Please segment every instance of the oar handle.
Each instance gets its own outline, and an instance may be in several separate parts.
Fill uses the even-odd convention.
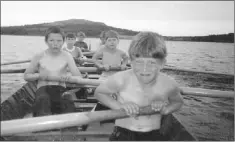
[[[13,120],[5,121],[1,121],[1,136],[7,136],[16,134],[21,133],[34,132],[48,130],[53,129],[57,129],[75,126],[79,126],[88,124],[92,122],[94,122],[106,120],[124,118],[129,117],[124,110],[108,110],[106,111],[100,111],[88,112],[72,113],[56,115],[47,116],[30,118]],[[150,106],[146,106],[148,107],[141,108],[140,111],[140,115],[148,115],[156,113],[160,113],[152,110]]]
[[[24,60],[20,61],[15,61],[6,63],[2,63],[1,66],[6,65],[10,65],[17,64],[30,62],[32,60]],[[94,53],[94,51],[89,51],[91,52],[83,52],[84,57],[85,56],[89,55],[93,55]],[[89,59],[87,60],[86,61],[86,62],[90,62],[93,60]],[[93,63],[93,62],[92,61],[92,63]]]
[[[100,71],[105,71],[105,69],[103,68],[97,69],[99,68],[93,67],[78,67],[79,71],[83,73],[86,72],[90,72],[88,73]],[[1,74],[5,74],[18,73],[24,73],[26,69],[1,69]],[[121,68],[119,67],[111,67],[110,66],[109,71],[121,71]],[[127,69],[129,69],[128,67]]]
[[[78,59],[81,60],[83,62],[95,63],[94,62],[94,60],[87,58],[89,59]]]
[[[8,65],[17,64],[30,62],[30,60],[23,60],[21,61],[17,61],[5,63],[2,63],[1,66],[6,65]]]
[[[126,113],[124,109],[120,109],[118,110],[113,110],[103,111],[99,111],[98,110],[99,114],[95,113],[88,113],[87,116],[93,121],[100,121],[113,119],[117,119],[122,118],[129,117]],[[151,106],[147,106],[145,107],[141,107],[139,111],[139,114],[136,116],[145,115],[149,115],[158,113],[160,112],[157,112],[151,109]],[[94,118],[96,119],[93,119]]]
[[[81,53],[85,56],[93,55],[95,52],[96,51],[91,51],[89,52],[83,52]]]

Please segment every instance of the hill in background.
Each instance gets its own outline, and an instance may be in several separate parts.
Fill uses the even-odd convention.
[[[21,35],[38,36],[42,36],[44,35],[47,28],[51,26],[56,26],[54,25],[61,27],[64,31],[66,33],[73,32],[71,33],[76,33],[79,31],[83,31],[86,35],[88,37],[99,37],[99,36],[102,31],[113,30],[117,31],[120,35],[120,38],[131,39],[132,36],[136,35],[139,32],[126,29],[118,28],[106,25],[106,24],[99,22],[95,22],[87,20],[81,19],[68,19],[70,20],[58,21],[49,23],[45,23],[29,25],[17,26],[13,26],[1,27],[1,35]],[[177,37],[168,36],[164,36],[166,40],[175,41],[189,41],[220,42],[224,42],[233,43],[234,41],[234,33],[230,33],[228,34],[217,35],[199,36],[190,36],[186,37],[181,36]]]
[[[61,27],[64,31],[66,33],[73,32],[71,33],[76,33],[79,31],[83,31],[86,35],[88,37],[99,37],[99,36],[102,31],[113,30],[117,31],[120,35],[132,36],[138,33],[138,32],[130,30],[112,27],[100,22],[96,22],[80,19],[69,19],[71,20],[58,21],[50,23],[46,23],[36,24],[31,25],[17,26],[1,27],[1,34],[4,35],[35,35],[42,36],[44,35],[47,28],[51,26],[57,26]]]

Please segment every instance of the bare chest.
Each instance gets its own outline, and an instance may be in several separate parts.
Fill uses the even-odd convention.
[[[60,72],[66,70],[67,66],[67,61],[64,59],[60,57],[57,58],[46,57],[42,58],[39,62],[39,65],[40,69],[45,71]]]
[[[108,52],[103,52],[103,60],[102,58],[103,64],[109,65],[113,66],[111,65],[120,65],[122,60],[121,55],[120,56],[119,52],[112,53]]]
[[[162,88],[162,87],[157,85],[153,87],[149,88],[143,88],[138,85],[130,84],[128,84],[125,89],[121,92],[120,93],[120,98],[125,102],[133,102],[141,106],[145,106],[149,105],[154,101],[166,101],[167,99],[167,93]]]

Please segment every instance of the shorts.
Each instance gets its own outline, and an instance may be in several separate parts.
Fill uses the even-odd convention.
[[[160,133],[160,130],[153,130],[149,132],[142,132],[132,131],[128,129],[117,126],[116,127],[115,125],[114,130],[109,139],[109,141],[166,141],[166,137]]]
[[[88,96],[87,89],[85,88],[80,88],[79,90],[74,93],[77,99],[87,99],[87,94]],[[73,87],[66,87],[66,91],[76,89]]]
[[[61,114],[65,113],[74,112],[75,110],[75,106],[73,102],[73,100],[69,100],[66,96],[63,96],[63,94],[66,90],[63,86],[55,85],[49,85],[47,86],[43,86],[36,90],[35,101],[33,107],[33,115],[34,117],[41,116],[57,114]]]

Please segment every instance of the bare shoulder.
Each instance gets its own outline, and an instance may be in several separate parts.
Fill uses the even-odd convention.
[[[104,48],[100,48],[98,51],[102,53],[102,52],[106,52],[107,50],[107,48],[103,47]]]
[[[66,52],[68,51],[64,48],[66,47],[62,47],[62,51],[66,51]]]
[[[41,51],[43,52],[40,52],[34,55],[32,59],[32,60],[37,61],[39,60],[44,56],[45,52],[46,51]]]
[[[101,54],[106,51],[105,48],[101,48],[99,49],[94,53],[97,54]]]
[[[119,49],[117,49],[118,53],[122,55],[125,54],[126,54],[123,50]]]
[[[160,82],[165,83],[163,84],[167,84],[168,88],[167,86],[167,89],[172,90],[173,90],[179,87],[178,83],[176,82],[174,78],[171,77],[166,74],[162,73],[160,73]]]
[[[61,49],[61,54],[63,58],[70,59],[74,57],[68,52],[63,50],[62,51]]]
[[[132,72],[130,68],[129,70],[120,71],[114,74],[116,77],[117,78],[126,78],[130,76]]]
[[[112,76],[112,79],[122,86],[125,85],[126,81],[127,82],[131,75],[132,71],[130,70],[126,70],[124,71],[120,71],[116,73]]]
[[[71,54],[65,50],[61,50],[61,55],[66,56],[70,56]]]

